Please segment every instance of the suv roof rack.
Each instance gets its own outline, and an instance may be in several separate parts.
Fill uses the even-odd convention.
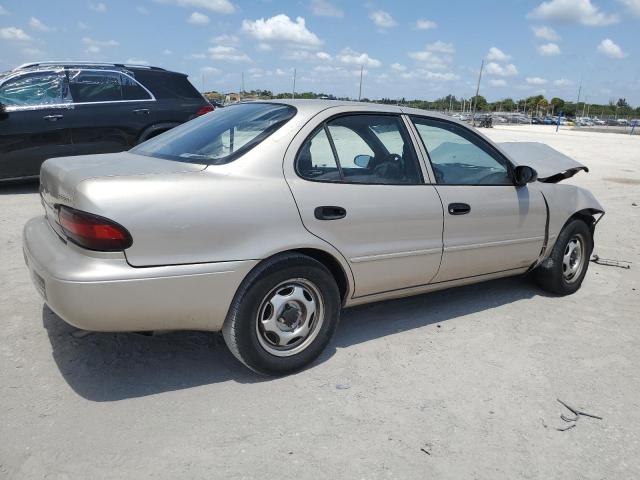
[[[41,66],[62,66],[60,67],[69,66],[110,66],[124,68],[129,67],[140,68],[144,68],[152,70],[166,71],[163,68],[146,65],[142,65],[125,63],[98,62],[84,61],[43,61],[41,62],[32,62],[23,64],[15,68],[13,71],[16,71]]]

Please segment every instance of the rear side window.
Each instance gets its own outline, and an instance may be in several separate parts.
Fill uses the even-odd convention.
[[[303,145],[296,160],[296,170],[301,177],[308,180],[368,184],[411,185],[423,183],[418,160],[410,139],[400,117],[396,115],[359,114],[342,116],[326,121]]]
[[[49,71],[45,72],[37,72],[25,74],[8,80],[0,86],[0,102],[9,107],[50,105],[66,103],[70,103],[65,75],[62,71]]]
[[[136,79],[140,81],[146,88],[150,90],[157,99],[172,99],[176,98],[189,99],[196,99],[202,101],[203,97],[189,81],[186,76],[182,75],[157,71],[145,71],[141,70],[136,72]]]
[[[242,155],[269,136],[294,116],[296,112],[295,107],[280,104],[256,103],[239,104],[219,109],[170,130],[139,145],[131,150],[132,153],[173,160],[205,164],[220,164],[227,163]]]
[[[76,103],[86,103],[131,100],[147,100],[151,98],[147,92],[133,79],[119,72],[98,70],[71,70],[69,73],[69,87],[73,98]]]

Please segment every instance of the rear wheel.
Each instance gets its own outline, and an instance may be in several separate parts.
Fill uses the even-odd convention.
[[[563,229],[559,235],[551,255],[539,266],[533,272],[534,278],[541,288],[555,294],[564,295],[572,294],[579,289],[588,269],[589,260],[593,247],[593,238],[590,228],[584,221],[576,219],[568,223]]]
[[[320,262],[301,254],[287,254],[267,260],[251,273],[241,286],[233,302],[223,328],[223,334],[230,351],[243,363],[256,372],[274,375],[290,373],[299,370],[314,360],[324,349],[336,329],[341,307],[339,291],[333,276]]]

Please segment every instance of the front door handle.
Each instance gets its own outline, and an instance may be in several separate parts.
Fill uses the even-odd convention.
[[[134,109],[133,112],[134,113],[138,115],[147,115],[150,113],[149,109],[143,108],[139,108],[141,109]]]
[[[449,214],[454,215],[461,215],[469,213],[471,210],[471,206],[465,203],[450,203],[448,206],[448,210]]]
[[[347,212],[344,208],[337,206],[320,206],[315,208],[314,213],[315,218],[319,220],[334,220],[341,219],[345,217]]]
[[[42,118],[44,119],[53,122],[58,121],[58,120],[63,118],[63,115],[59,114],[54,114],[56,115],[47,115]]]

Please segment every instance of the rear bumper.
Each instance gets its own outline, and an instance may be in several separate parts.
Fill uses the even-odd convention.
[[[187,329],[220,330],[238,286],[257,261],[242,261],[139,268],[129,266],[123,254],[90,254],[61,240],[43,216],[32,219],[25,225],[23,233],[23,247],[25,259],[35,286],[50,308],[67,322],[79,328],[95,331],[130,331]]]

